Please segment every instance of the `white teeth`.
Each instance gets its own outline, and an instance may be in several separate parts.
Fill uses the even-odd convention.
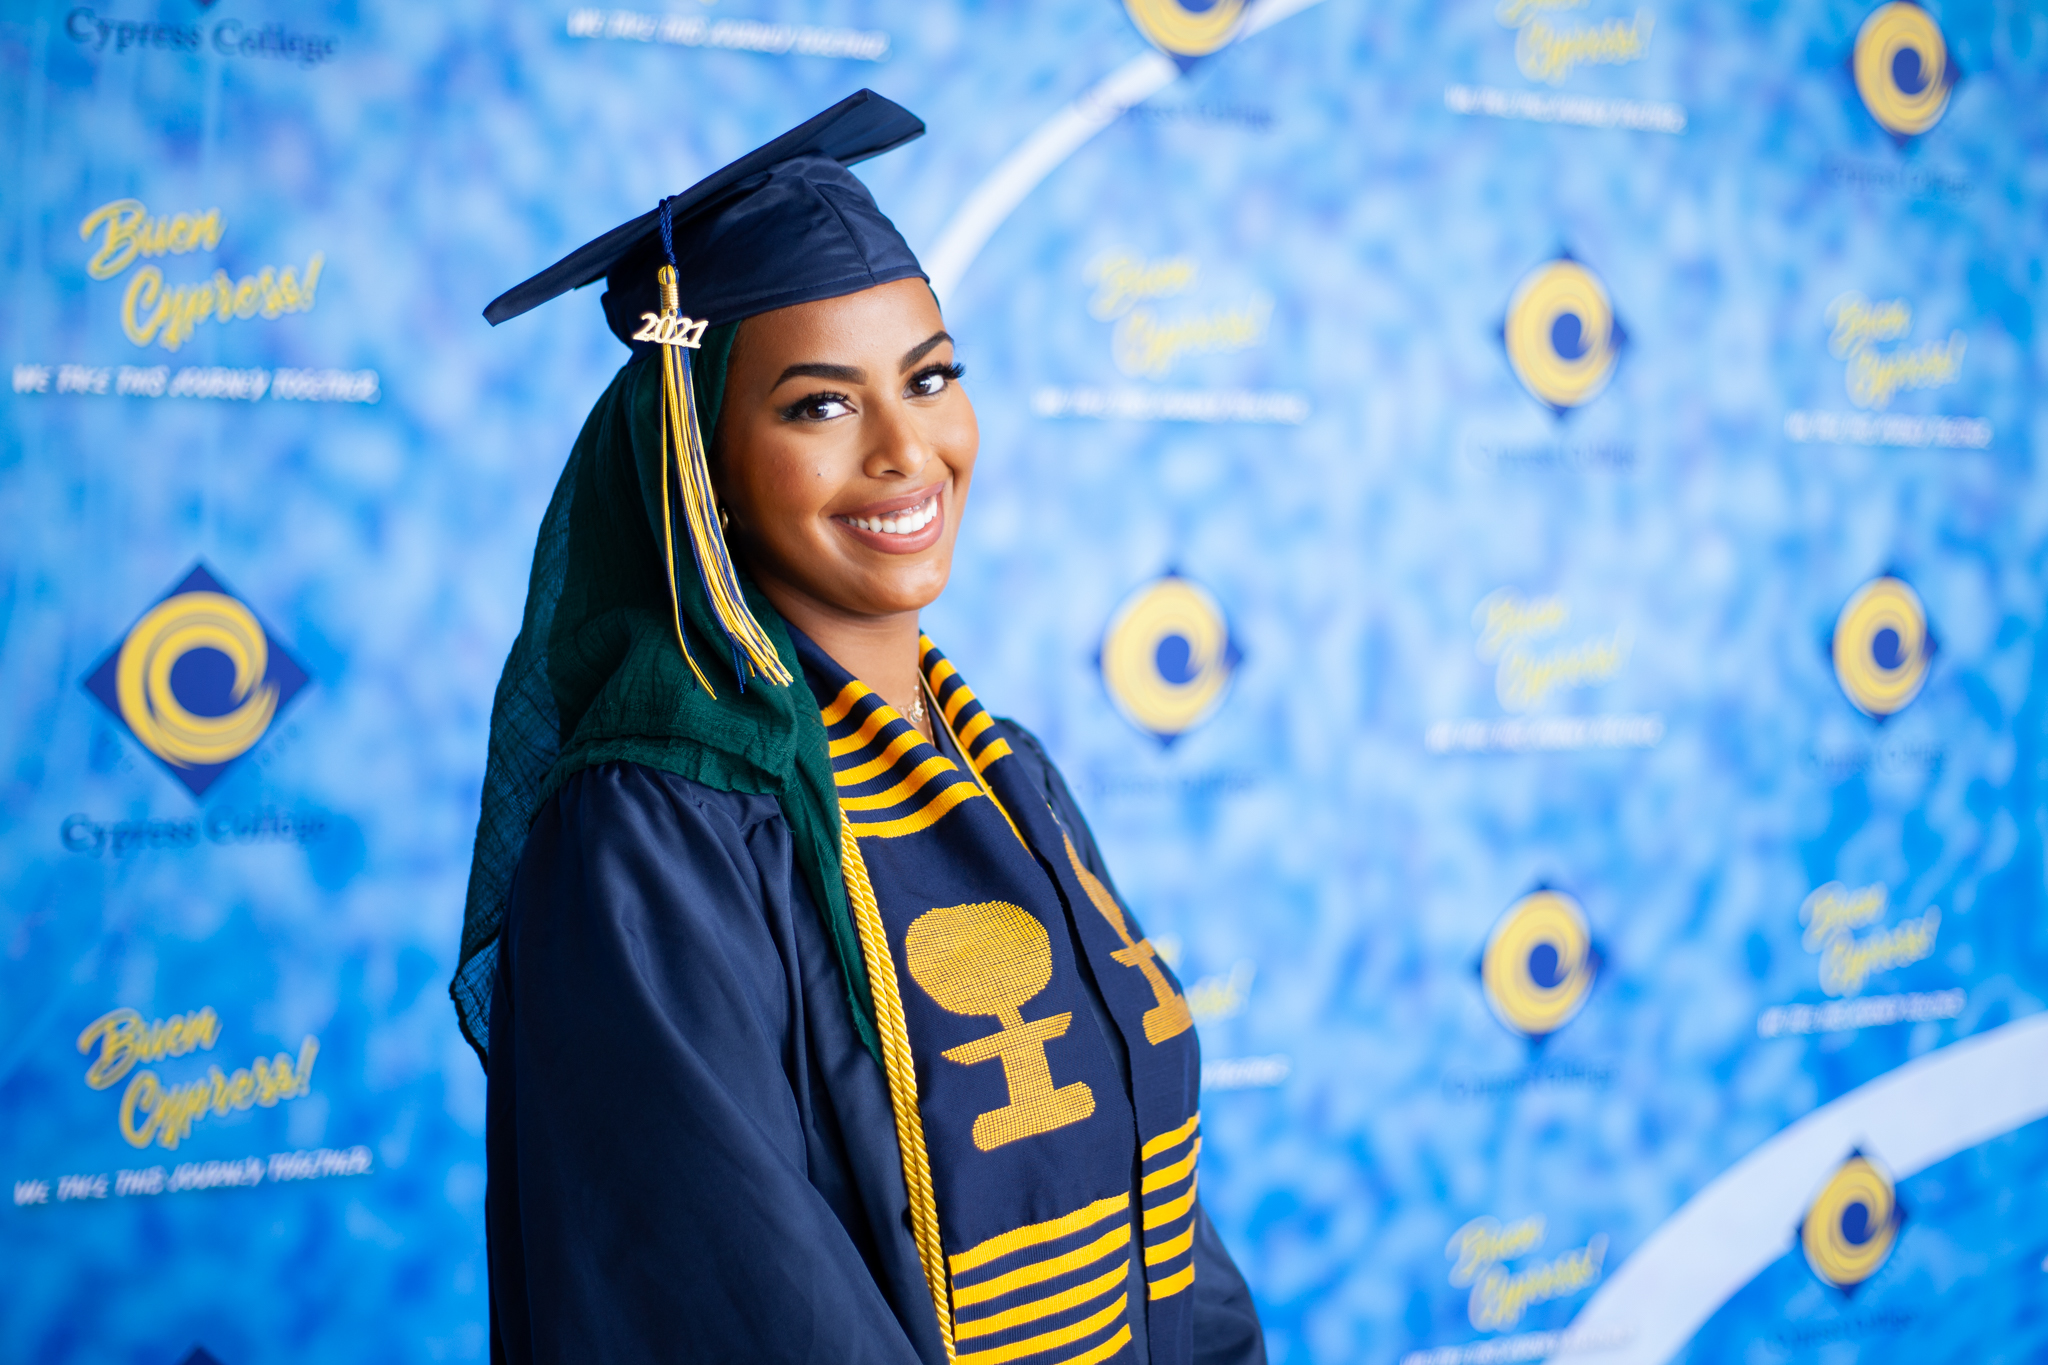
[[[930,524],[937,514],[937,500],[935,496],[914,507],[893,515],[879,518],[843,517],[848,524],[867,531],[891,535],[912,535]]]

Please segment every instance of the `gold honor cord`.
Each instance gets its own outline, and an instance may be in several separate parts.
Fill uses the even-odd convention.
[[[947,1361],[956,1357],[946,1268],[927,1153],[918,1107],[917,1088],[903,1007],[889,945],[853,828],[842,816],[841,837],[844,878],[870,981],[911,1212],[912,1228],[930,1290]]]
[[[748,606],[717,521],[716,507],[688,364],[680,351],[695,344],[696,327],[677,329],[678,340],[662,344],[665,428],[664,448],[672,442],[676,451],[677,476],[694,556],[714,611],[734,650],[734,664],[743,688],[748,672],[787,687],[794,679]],[[675,269],[664,265],[659,272],[664,319],[677,317],[679,306]],[[670,547],[670,568],[673,594],[673,551]],[[664,502],[668,491],[664,475]]]

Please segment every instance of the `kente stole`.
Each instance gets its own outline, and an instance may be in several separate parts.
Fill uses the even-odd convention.
[[[1199,1144],[1197,1040],[1180,987],[1109,887],[1086,869],[1041,789],[950,663],[922,636],[920,661],[932,717],[964,768],[809,641],[793,631],[807,680],[822,710],[841,808],[844,875],[874,995],[916,1238],[948,1351],[959,1365],[1086,1365],[1132,1358],[1129,1313],[1143,1310],[1152,1361],[1180,1365],[1191,1360],[1195,1167]],[[1129,1053],[1130,1094],[1085,994],[1076,944]],[[1141,1257],[1148,1301],[1129,1302],[1131,1257]],[[1132,1181],[1139,1185],[1140,1226],[1132,1226]]]

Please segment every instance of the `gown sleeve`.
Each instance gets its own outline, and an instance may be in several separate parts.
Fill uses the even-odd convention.
[[[770,799],[727,795],[625,763],[580,772],[535,820],[514,886],[492,1009],[487,1130],[493,1363],[736,1361],[918,1363],[930,1303],[892,1306],[884,1285],[904,1288],[872,1228],[895,1222],[896,1210],[865,1210],[819,1139],[817,1059],[808,1055],[805,978],[790,925],[787,836]]]
[[[1266,1365],[1263,1337],[1249,1287],[1213,1227],[1198,1197],[1195,1204],[1194,1277],[1194,1365]],[[1114,891],[1114,882],[1086,821],[1063,778],[1034,735],[1011,720],[997,720],[1014,751],[1027,756],[1041,770],[1046,796],[1061,824],[1073,837],[1079,856],[1088,870]]]

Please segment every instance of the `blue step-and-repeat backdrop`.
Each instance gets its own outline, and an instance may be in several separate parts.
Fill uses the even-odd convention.
[[[589,292],[490,330],[478,312],[501,289],[863,84],[919,112],[931,135],[860,170],[929,267],[968,367],[986,444],[952,587],[925,623],[993,707],[1036,729],[1070,777],[1125,891],[1186,981],[1204,1052],[1203,1198],[1253,1286],[1277,1362],[2028,1362],[2048,1358],[2048,493],[2036,457],[2048,435],[2048,8],[2032,1],[1058,0],[630,0],[646,10],[458,0],[8,0],[0,9],[0,697],[0,1358],[25,1362],[426,1362],[487,1357],[482,1076],[448,1005],[494,680],[517,625],[538,517],[583,416],[623,357]]]

